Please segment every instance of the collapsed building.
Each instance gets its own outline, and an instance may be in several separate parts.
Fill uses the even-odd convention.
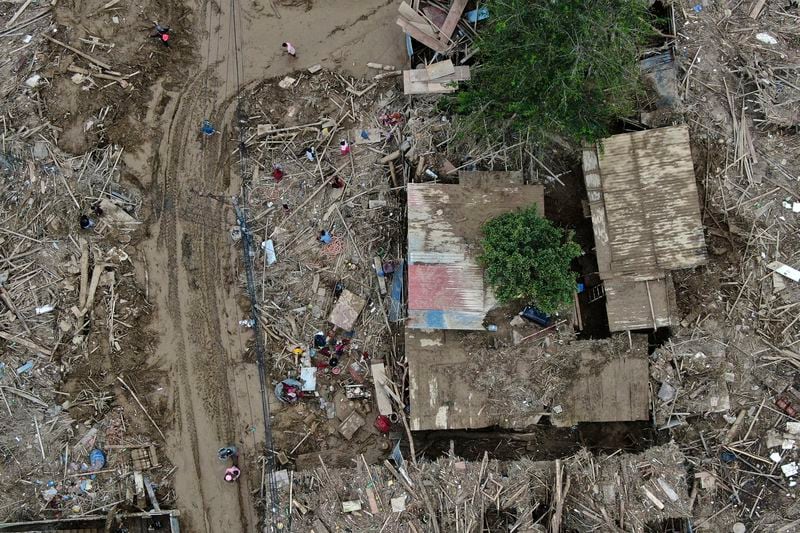
[[[493,426],[520,429],[539,423],[543,416],[550,416],[554,425],[569,426],[581,422],[646,420],[649,416],[649,403],[646,337],[538,345],[540,330],[532,326],[533,332],[523,337],[525,323],[517,318],[510,332],[503,324],[496,335],[487,333],[487,314],[498,305],[491,289],[484,281],[483,270],[477,259],[481,228],[488,219],[518,208],[533,206],[544,213],[544,194],[542,185],[524,185],[520,172],[472,172],[459,174],[459,184],[411,183],[408,187],[408,316],[405,333],[406,358],[409,366],[411,415],[411,430],[481,428]],[[503,343],[509,332],[514,341]]]
[[[688,478],[683,455],[674,443],[652,448],[642,454],[618,454],[596,457],[584,450],[571,457],[555,461],[498,461],[485,454],[482,461],[465,461],[457,457],[445,457],[432,461],[414,463],[395,456],[395,461],[371,466],[360,460],[357,467],[346,469],[319,468],[299,473],[281,487],[282,496],[291,500],[294,513],[290,526],[293,530],[320,533],[345,530],[356,531],[521,531],[532,533],[551,531],[621,531],[662,531],[664,524],[679,522],[689,517],[692,499],[688,493]]]

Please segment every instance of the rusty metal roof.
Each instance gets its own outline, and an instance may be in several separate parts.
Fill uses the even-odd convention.
[[[493,293],[484,282],[483,270],[476,259],[480,249],[481,228],[486,221],[503,213],[535,204],[543,214],[544,195],[542,186],[516,184],[513,179],[496,179],[485,175],[467,185],[425,183],[408,185],[408,314],[407,327],[430,329],[483,329],[483,317],[496,303]]]

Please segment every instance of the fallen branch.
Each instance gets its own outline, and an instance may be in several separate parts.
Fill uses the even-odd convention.
[[[58,40],[46,35],[43,36],[50,41],[63,47],[68,50],[73,52],[87,60],[102,68],[106,70],[112,70],[112,67],[108,64],[96,59],[93,57],[77,49]]]
[[[118,376],[117,379],[130,394],[142,410],[148,419],[158,432],[164,441],[167,441],[165,436],[159,427],[152,418],[137,396],[133,391],[122,378],[121,376]]]

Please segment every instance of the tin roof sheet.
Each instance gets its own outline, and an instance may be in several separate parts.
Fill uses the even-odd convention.
[[[406,325],[412,328],[455,329],[482,329],[483,317],[496,303],[492,290],[484,283],[482,268],[477,261],[482,226],[485,222],[500,214],[535,204],[543,214],[544,208],[543,187],[538,185],[523,185],[517,182],[517,173],[482,173],[476,178],[471,174],[466,185],[424,183],[408,185],[408,299],[409,319]]]

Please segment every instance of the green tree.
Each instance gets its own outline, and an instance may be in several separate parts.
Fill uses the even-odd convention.
[[[474,70],[472,83],[456,96],[457,109],[461,114],[479,110],[491,119],[505,121],[513,117],[513,124],[539,138],[548,133],[558,134],[574,142],[597,140],[607,135],[609,123],[618,118],[631,115],[635,109],[636,96],[642,89],[638,60],[642,46],[655,32],[644,0],[487,0],[491,17],[488,26],[478,33],[478,67]]]
[[[535,206],[521,211],[506,213],[488,221],[483,227],[482,252],[480,260],[485,268],[487,279],[494,289],[497,299],[502,303],[519,298],[528,298],[539,309],[546,313],[553,313],[562,309],[571,302],[576,285],[576,274],[570,270],[570,262],[581,254],[581,249],[572,239],[572,232],[562,230],[538,214]]]

